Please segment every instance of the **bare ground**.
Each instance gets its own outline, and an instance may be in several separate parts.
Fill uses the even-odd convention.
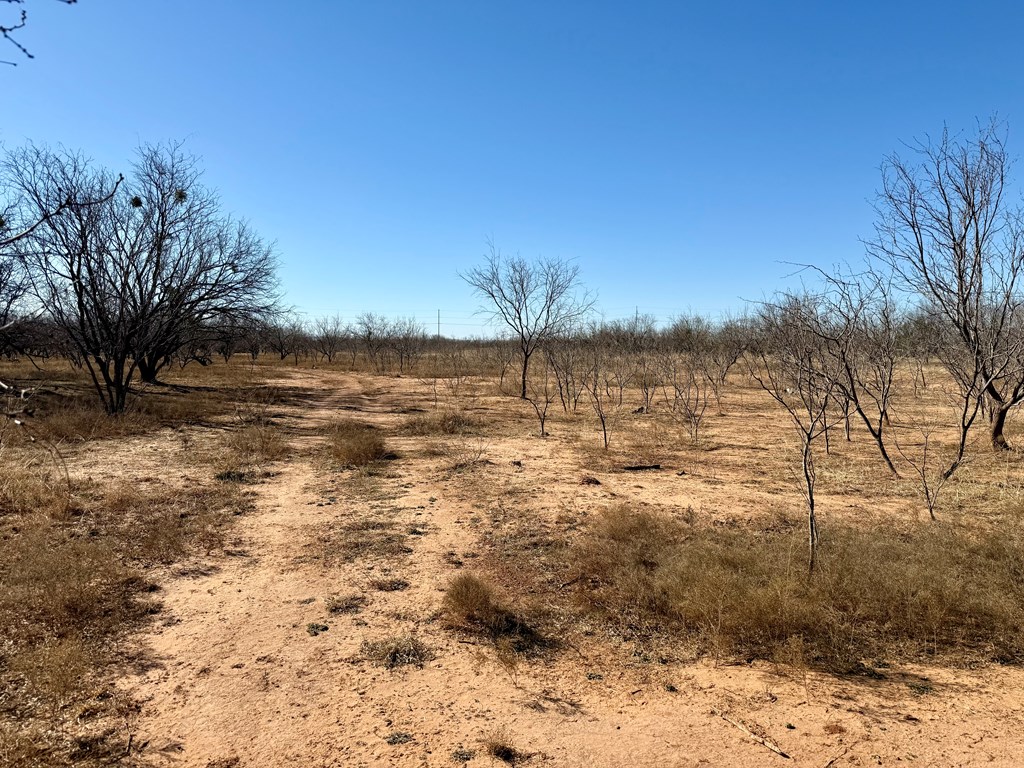
[[[138,643],[153,665],[121,683],[142,704],[132,741],[135,756],[153,766],[403,766],[496,764],[483,742],[496,734],[516,750],[505,757],[519,764],[561,766],[712,766],[1020,765],[1024,742],[1020,692],[1024,676],[1018,668],[949,669],[917,666],[890,671],[883,680],[839,678],[762,663],[659,661],[597,627],[573,626],[558,650],[517,662],[504,659],[490,646],[452,631],[438,618],[444,589],[453,574],[496,562],[489,538],[502,516],[536,516],[538,528],[556,526],[620,498],[694,509],[723,519],[783,502],[794,490],[782,480],[757,482],[760,444],[729,451],[720,459],[691,459],[681,470],[641,476],[611,471],[611,461],[579,445],[580,431],[592,442],[591,428],[563,427],[547,440],[527,436],[536,426],[524,415],[482,439],[466,438],[450,451],[429,450],[429,439],[388,435],[399,457],[375,472],[331,469],[318,454],[316,428],[342,415],[394,430],[412,409],[430,407],[430,397],[417,381],[305,371],[275,384],[312,391],[306,403],[283,408],[282,422],[294,436],[295,456],[273,466],[274,475],[254,487],[254,511],[239,520],[226,553],[164,574],[162,619]],[[386,669],[362,657],[362,642],[412,634],[435,653],[425,664]],[[182,435],[165,431],[159,437],[128,441],[124,450],[142,478],[182,448]],[[366,600],[359,610],[330,613],[330,598],[356,595]],[[828,503],[868,514],[865,502],[837,494]],[[712,438],[730,446],[729,426],[724,420]],[[382,592],[379,583],[399,579],[406,588]],[[599,486],[579,486],[584,471],[601,479]],[[484,398],[476,407],[483,416],[499,407]],[[515,571],[499,573],[507,587],[517,583]],[[833,476],[833,487],[860,481]],[[462,452],[470,466],[454,470]]]

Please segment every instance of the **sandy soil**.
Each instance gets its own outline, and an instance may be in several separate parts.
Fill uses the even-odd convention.
[[[1024,765],[1024,718],[1020,707],[1024,672],[1015,668],[947,669],[916,667],[894,671],[880,682],[781,672],[770,664],[654,663],[634,656],[632,647],[593,631],[545,658],[504,665],[492,649],[452,632],[437,619],[445,585],[457,571],[475,568],[497,508],[537,517],[538,525],[553,525],[566,511],[581,514],[621,498],[696,509],[698,514],[728,516],[794,501],[787,478],[759,472],[757,462],[770,460],[773,442],[755,437],[738,448],[723,418],[712,436],[724,446],[721,459],[694,459],[642,477],[621,472],[579,440],[595,441],[591,426],[552,425],[548,440],[531,437],[536,425],[517,403],[480,398],[474,407],[505,419],[477,448],[469,441],[460,450],[481,450],[489,462],[467,472],[451,472],[452,455],[429,449],[432,438],[388,437],[399,456],[379,478],[330,469],[316,455],[316,427],[342,414],[393,428],[414,408],[430,409],[432,396],[422,382],[316,371],[296,374],[275,384],[312,390],[309,405],[286,407],[280,422],[294,434],[295,457],[272,467],[276,475],[253,487],[255,510],[239,519],[229,553],[162,575],[162,619],[138,642],[154,664],[121,684],[142,706],[133,740],[141,760],[153,766],[438,766],[495,764],[481,741],[498,732],[520,751],[520,764],[554,766],[713,766]],[[331,557],[338,526],[364,519],[386,519],[401,533],[404,552]],[[422,667],[381,668],[360,657],[361,643],[408,633],[420,638],[437,656]],[[132,454],[142,477],[182,450],[181,434],[166,433]],[[368,602],[359,613],[330,614],[324,601],[332,595],[363,594]],[[863,497],[835,494],[831,504],[867,514]],[[373,580],[407,580],[407,590],[374,590]],[[830,487],[867,482],[853,470]],[[580,486],[583,471],[600,478],[601,486]],[[328,630],[310,634],[310,623],[327,625]],[[789,757],[778,756],[758,738],[776,746]]]

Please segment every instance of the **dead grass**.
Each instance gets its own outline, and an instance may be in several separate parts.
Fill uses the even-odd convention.
[[[847,673],[909,659],[936,658],[958,664],[982,659],[1017,663],[1024,658],[1024,538],[1020,525],[990,533],[970,533],[952,525],[925,525],[908,532],[885,527],[862,530],[834,525],[823,532],[818,569],[808,577],[804,533],[798,524],[778,529],[699,529],[663,516],[618,507],[607,511],[575,547],[584,600],[626,635],[687,638],[697,653],[726,657],[773,659]]]
[[[152,599],[153,586],[143,576],[144,568],[154,563],[167,563],[196,551],[221,546],[225,525],[244,506],[241,497],[230,490],[158,491],[147,495],[127,487],[110,491],[82,486],[76,487],[66,510],[57,515],[38,512],[12,512],[0,521],[0,686],[0,732],[8,731],[0,744],[0,765],[7,752],[18,765],[99,764],[124,748],[117,733],[109,728],[91,732],[93,722],[102,722],[102,715],[112,716],[123,703],[106,688],[111,666],[120,657],[122,640],[160,607]],[[87,719],[81,716],[84,707],[91,713]]]
[[[288,444],[282,430],[274,424],[261,424],[241,427],[228,433],[222,444],[230,456],[226,460],[236,466],[252,467],[283,459],[288,454]]]
[[[513,766],[526,756],[514,747],[514,743],[509,732],[506,728],[501,728],[489,734],[482,739],[483,752],[495,759]]]
[[[58,516],[66,511],[70,500],[68,484],[58,460],[43,452],[8,448],[0,443],[0,510],[0,519],[5,515],[26,515],[36,513]]]
[[[367,604],[368,600],[365,596],[357,594],[340,596],[331,596],[325,599],[325,606],[329,614],[359,613]]]
[[[328,457],[333,464],[340,467],[363,467],[394,457],[388,450],[384,439],[378,431],[369,425],[350,420],[339,420],[331,424],[326,431]]]
[[[544,644],[543,639],[535,629],[497,598],[495,589],[481,577],[470,573],[464,573],[455,577],[450,581],[445,593],[444,608],[451,624],[456,627],[486,637],[502,650],[520,653],[534,649]]]
[[[410,665],[421,667],[427,662],[436,657],[433,651],[417,638],[411,635],[403,635],[375,641],[364,641],[361,647],[361,653],[363,657],[378,665],[391,669],[401,666]]]
[[[410,585],[405,579],[397,578],[383,578],[381,579],[374,579],[369,582],[370,587],[378,591],[388,592],[403,591],[407,589]]]
[[[457,435],[470,434],[479,429],[481,425],[478,419],[472,417],[462,410],[447,408],[437,411],[413,416],[404,425],[402,431],[406,434],[414,436]]]
[[[443,460],[445,472],[457,473],[478,468],[492,462],[486,457],[488,447],[487,442],[482,438],[472,438],[459,435],[448,439],[435,441],[428,447],[427,454],[439,457]]]
[[[27,423],[39,436],[55,443],[78,443],[101,439],[115,439],[151,433],[162,428],[185,424],[206,423],[230,414],[232,410],[232,399],[238,393],[228,392],[163,390],[143,393],[135,396],[124,414],[112,416],[105,412],[95,394],[85,389],[62,389],[58,391],[44,392],[31,398],[35,416]]]
[[[224,479],[246,482],[260,477],[266,464],[284,459],[288,455],[289,445],[284,431],[275,418],[274,411],[279,402],[280,395],[274,388],[260,388],[249,393],[234,406],[232,429],[222,438],[221,447],[214,461]]]
[[[313,550],[312,557],[328,565],[351,562],[358,559],[375,558],[397,558],[413,551],[406,545],[406,535],[398,530],[395,521],[378,517],[376,518],[358,518],[341,521],[327,526],[320,530],[312,546]]]

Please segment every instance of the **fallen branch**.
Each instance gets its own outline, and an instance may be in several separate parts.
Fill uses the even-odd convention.
[[[765,738],[754,733],[740,722],[733,719],[721,712],[716,712],[721,718],[746,734],[753,740],[786,759],[790,759],[790,756],[786,753],[777,745]]]
[[[635,471],[658,470],[662,469],[660,464],[651,464],[649,465],[629,465],[622,467],[626,471]]]

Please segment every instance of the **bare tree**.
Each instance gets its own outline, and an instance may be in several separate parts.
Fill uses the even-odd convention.
[[[389,324],[386,335],[387,345],[397,358],[400,373],[413,366],[422,355],[428,340],[428,336],[423,324],[412,318],[398,318]]]
[[[868,245],[869,254],[891,269],[903,288],[921,297],[930,313],[954,332],[950,337],[963,353],[976,358],[969,368],[978,367],[977,384],[982,385],[990,416],[990,439],[995,450],[1008,448],[1003,429],[1008,413],[1024,399],[1024,299],[1021,282],[1024,271],[1024,214],[1006,198],[1011,163],[1005,149],[1004,129],[994,120],[966,139],[955,138],[945,129],[937,143],[927,138],[910,146],[914,156],[910,161],[893,153],[883,163],[883,187],[878,196],[876,236]]]
[[[584,383],[587,366],[587,350],[580,333],[564,334],[552,339],[544,346],[548,363],[555,378],[558,395],[564,411],[576,413],[585,388]]]
[[[589,397],[592,408],[599,421],[602,432],[603,445],[606,450],[609,446],[609,435],[608,422],[615,409],[614,399],[610,395],[614,374],[607,366],[607,351],[600,341],[599,327],[591,327],[583,341],[585,354],[581,382],[583,388]]]
[[[344,324],[340,316],[336,315],[332,317],[319,317],[313,323],[311,331],[311,341],[316,352],[329,364],[333,363],[334,359],[342,350],[347,336],[351,333],[351,329]]]
[[[218,201],[199,184],[196,162],[175,146],[141,148],[132,179],[123,184],[78,154],[29,146],[8,156],[4,169],[8,182],[20,193],[20,218],[39,223],[13,244],[17,257],[26,265],[33,301],[68,338],[85,365],[108,412],[119,413],[125,409],[130,385],[137,372],[149,381],[182,350],[195,343],[212,323],[269,312],[276,305],[273,251],[246,226],[220,214]],[[98,203],[61,205],[65,200],[104,201]]]
[[[487,304],[482,310],[511,329],[517,342],[522,363],[520,397],[526,400],[529,364],[533,355],[546,339],[564,330],[587,314],[593,305],[593,299],[581,289],[578,265],[560,259],[540,259],[531,263],[518,256],[510,257],[504,255],[490,242],[484,264],[460,275]]]
[[[886,431],[889,424],[896,367],[899,356],[899,338],[900,316],[888,279],[874,272],[850,276],[839,271],[831,274],[813,267],[822,276],[824,284],[816,299],[820,304],[820,311],[802,315],[810,330],[821,340],[821,353],[830,359],[829,366],[837,372],[835,396],[842,406],[847,439],[850,439],[850,410],[858,415],[874,441],[881,457],[892,474],[900,477],[887,448]],[[824,435],[828,446],[828,430]]]
[[[378,373],[382,372],[386,366],[385,356],[387,351],[390,331],[390,325],[386,317],[370,312],[363,312],[356,319],[355,330],[364,352],[374,368]]]
[[[722,392],[729,373],[742,356],[751,332],[744,320],[731,319],[717,325],[698,315],[683,315],[676,318],[664,334],[669,348],[686,356],[691,366],[702,373],[715,401],[718,412],[722,413]]]
[[[283,361],[292,356],[297,366],[300,356],[306,351],[308,335],[302,322],[297,316],[290,314],[283,314],[271,321],[265,324],[261,333],[263,344]]]
[[[766,303],[761,306],[757,319],[763,337],[752,352],[750,359],[750,373],[760,387],[786,411],[800,438],[802,487],[808,515],[809,570],[813,571],[817,560],[818,531],[815,502],[816,475],[813,443],[827,431],[829,410],[835,404],[835,392],[840,374],[833,358],[824,351],[821,335],[816,330],[824,324],[820,297],[805,293],[800,295],[783,295],[777,303]]]
[[[550,362],[548,356],[543,356],[540,374],[535,371],[529,380],[528,387],[527,400],[533,408],[538,419],[540,437],[547,437],[546,426],[549,408],[556,397],[556,387],[552,385],[552,375]]]
[[[700,429],[710,401],[712,390],[711,379],[706,373],[701,356],[694,352],[675,352],[667,349],[661,357],[662,372],[660,378],[666,406],[673,417],[686,425],[691,442],[696,445],[699,439]]]

